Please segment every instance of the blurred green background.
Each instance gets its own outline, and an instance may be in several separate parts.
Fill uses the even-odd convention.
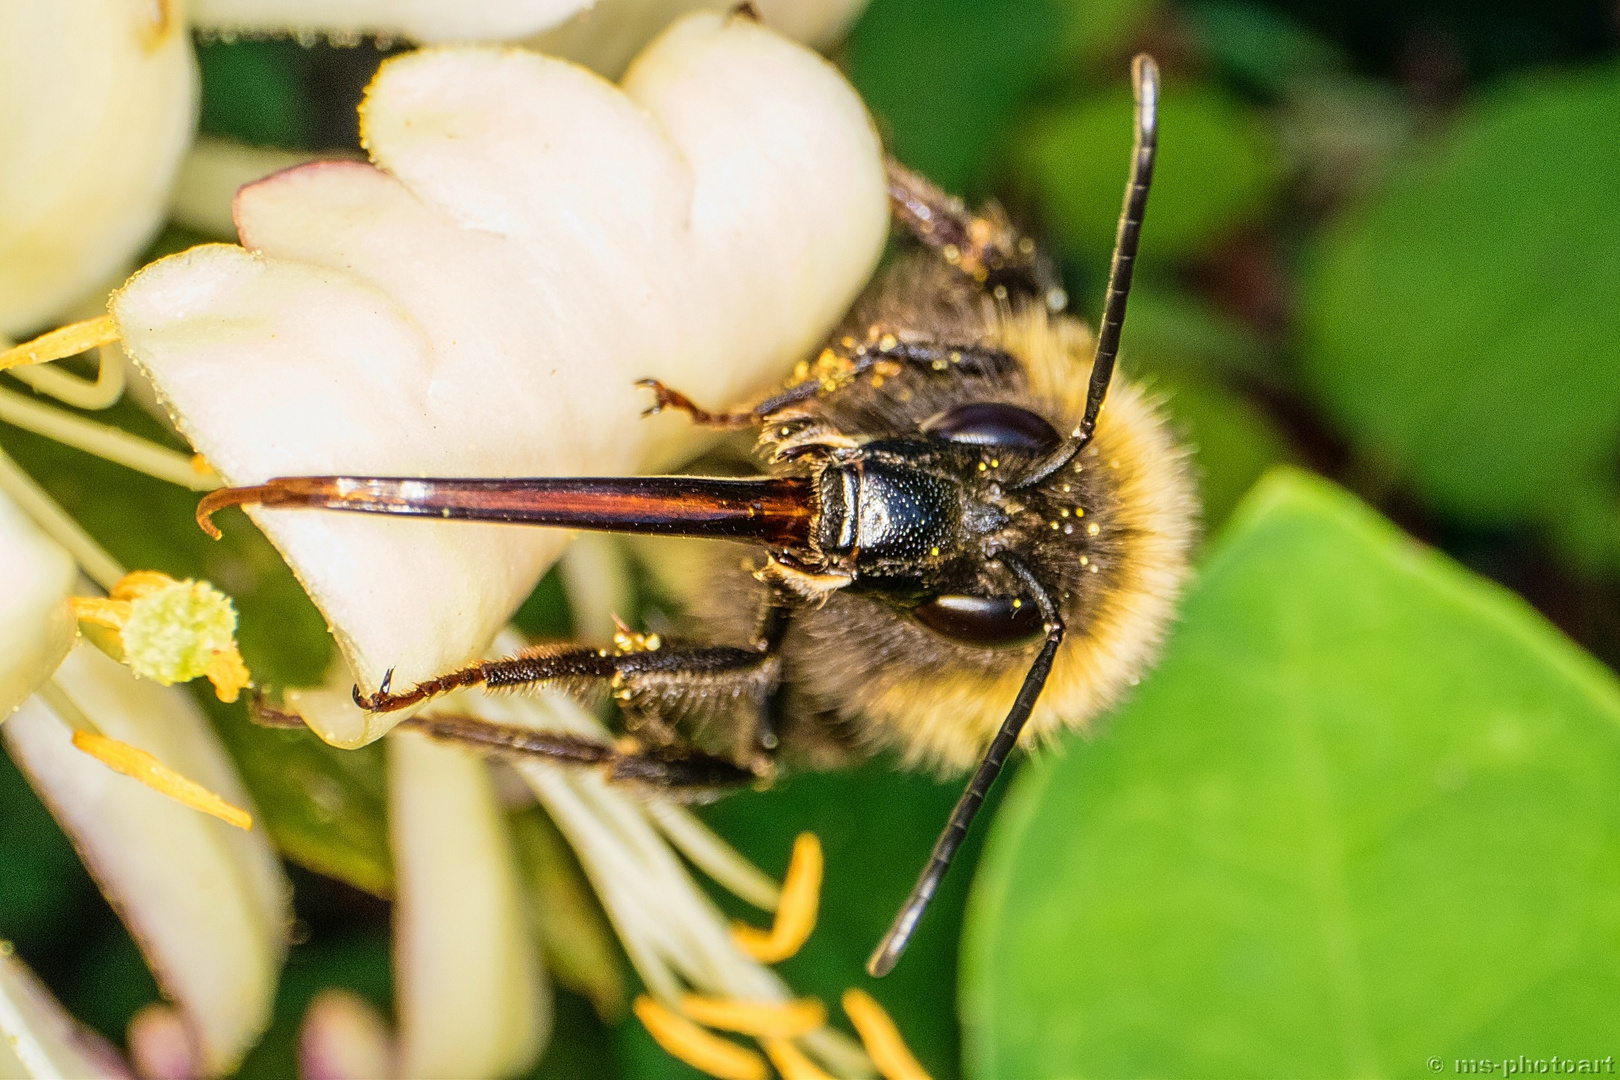
[[[803,776],[713,805],[705,816],[744,853],[778,874],[797,831],[817,830],[829,854],[823,921],[809,948],[781,968],[794,987],[834,1002],[844,986],[864,985],[883,1001],[935,1077],[1432,1075],[1464,1058],[1604,1058],[1620,1041],[1620,557],[1620,7],[1594,2],[874,0],[836,56],[865,96],[896,156],[971,199],[998,198],[1051,245],[1080,312],[1098,308],[1130,144],[1128,57],[1150,49],[1164,70],[1162,148],[1125,335],[1124,371],[1152,386],[1194,451],[1208,515],[1202,575],[1160,672],[1094,737],[1020,769],[993,828],[977,830],[904,964],[878,984],[860,966],[922,861],[958,789],[875,762],[853,773]],[[271,1034],[243,1067],[243,1076],[291,1076],[297,1021],[316,989],[343,984],[388,1007],[388,881],[380,756],[247,726],[241,708],[209,704],[294,870],[299,925]],[[126,564],[210,578],[238,597],[248,663],[270,685],[312,679],[329,655],[320,621],[265,543],[243,527],[210,546],[190,524],[194,496],[2,426],[0,442]],[[15,768],[0,762],[0,931],[85,1021],[120,1041],[132,1011],[158,993],[128,938]],[[204,132],[296,149],[354,146],[353,106],[382,51],[272,41],[200,41]],[[624,1014],[611,979],[584,975],[559,992],[557,1032],[534,1076],[686,1076]],[[537,896],[578,888],[578,872],[535,820],[521,826]],[[567,606],[553,577],[524,609],[527,630],[566,634]],[[127,404],[111,418],[153,439],[167,436]],[[171,230],[165,251],[195,240]]]

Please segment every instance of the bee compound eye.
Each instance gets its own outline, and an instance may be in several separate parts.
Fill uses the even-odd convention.
[[[958,594],[945,594],[926,601],[913,609],[912,616],[917,622],[943,636],[964,644],[990,648],[1025,645],[1044,636],[1044,622],[1035,604],[1029,600],[1005,596],[986,597]]]
[[[1059,446],[1061,438],[1054,428],[1042,417],[1022,407],[998,402],[970,402],[953,407],[923,422],[921,429],[926,433],[951,442],[995,448],[1015,449],[1041,454],[1049,453]]]

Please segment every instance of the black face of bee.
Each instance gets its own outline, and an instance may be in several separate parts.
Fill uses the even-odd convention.
[[[987,478],[987,453],[996,464],[996,476],[1027,471],[1059,451],[1064,441],[1044,418],[1024,408],[1006,403],[974,401],[956,405],[922,422],[917,436],[886,438],[832,454],[816,481],[819,503],[813,540],[814,558],[852,573],[851,592],[884,597],[903,615],[954,641],[981,647],[1024,646],[1042,635],[1042,621],[1033,599],[1017,588],[993,557],[1016,540],[1008,531],[1014,520],[1004,507],[1000,481]],[[1004,581],[1004,588],[986,587],[986,578]]]

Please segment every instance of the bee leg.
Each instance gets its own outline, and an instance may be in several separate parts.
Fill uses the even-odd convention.
[[[636,387],[651,390],[655,396],[654,404],[643,411],[643,416],[652,416],[668,408],[686,413],[693,423],[702,426],[730,429],[740,429],[752,426],[758,421],[755,412],[751,410],[712,413],[695,404],[690,398],[655,379],[643,379],[636,382]]]
[[[767,760],[774,757],[780,746],[783,698],[780,674],[780,652],[790,624],[792,608],[777,597],[770,597],[762,606],[754,641],[755,648],[762,655],[774,661],[774,677],[762,684],[750,748],[754,754],[764,756]]]
[[[975,214],[964,202],[891,158],[887,162],[889,197],[893,218],[923,244],[975,282],[1001,297],[1015,293],[1040,299],[1052,312],[1062,310],[1068,303],[1055,267],[1032,240],[1018,232],[998,205],[988,203]]]
[[[755,774],[729,761],[679,743],[658,747],[645,746],[630,738],[611,743],[517,725],[507,725],[457,713],[407,717],[399,726],[416,730],[435,738],[515,758],[534,758],[562,764],[601,768],[610,781],[643,784],[680,791],[700,791],[748,785],[756,779]]]

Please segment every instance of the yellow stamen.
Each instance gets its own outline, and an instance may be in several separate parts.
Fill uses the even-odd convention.
[[[893,1021],[879,1003],[867,993],[857,988],[849,988],[843,995],[842,1004],[880,1074],[887,1080],[929,1080],[929,1076],[912,1054]]]
[[[76,621],[86,622],[115,631],[121,631],[128,621],[133,607],[127,600],[92,597],[70,597],[69,602],[70,608]]]
[[[642,995],[634,1003],[633,1010],[646,1029],[666,1052],[697,1069],[721,1080],[768,1080],[766,1061],[753,1051],[708,1032],[691,1021],[674,1013],[648,996]]]
[[[706,1026],[761,1038],[791,1039],[804,1035],[826,1024],[826,1008],[819,1000],[804,999],[783,1003],[765,1003],[687,994],[680,999],[680,1007],[691,1019]]]
[[[229,599],[205,582],[178,581],[158,571],[139,571],[125,575],[111,586],[109,598],[72,598],[72,609],[81,623],[115,631],[116,641],[88,631],[89,640],[138,674],[166,685],[207,676],[221,701],[234,702],[243,688],[251,685],[251,677],[234,640],[237,615]]]
[[[769,1059],[783,1080],[834,1080],[831,1076],[816,1066],[792,1043],[784,1039],[763,1039],[762,1044]]]
[[[744,952],[763,963],[778,963],[796,954],[808,939],[816,923],[824,864],[822,849],[816,836],[807,832],[798,835],[782,889],[781,898],[771,930],[766,932],[744,923],[733,924],[733,939]]]
[[[115,739],[83,730],[74,730],[72,738],[73,746],[116,771],[132,778],[176,801],[244,830],[252,828],[252,818],[247,812],[229,803],[216,794],[164,765],[147,752]]]
[[[62,327],[0,353],[0,370],[12,367],[49,362],[72,356],[92,348],[117,341],[119,336],[115,321],[110,314]]]

